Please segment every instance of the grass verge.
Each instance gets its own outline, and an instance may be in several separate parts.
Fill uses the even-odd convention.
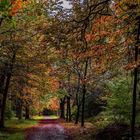
[[[0,132],[0,140],[24,140],[24,133],[25,129],[29,128],[33,126],[37,125],[37,120],[41,119],[40,118],[36,116],[37,117],[30,120],[19,120],[16,118],[14,118],[10,120],[6,120],[5,124],[6,128],[1,129]]]

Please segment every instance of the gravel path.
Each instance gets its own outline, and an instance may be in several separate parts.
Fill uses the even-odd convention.
[[[44,119],[39,121],[39,125],[35,127],[33,127],[27,130],[26,135],[26,140],[69,140],[68,135],[66,133],[65,128],[64,130],[63,126],[59,125],[58,120],[49,118],[50,117],[48,117]]]

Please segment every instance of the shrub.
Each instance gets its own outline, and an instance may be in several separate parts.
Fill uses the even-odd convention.
[[[106,115],[107,113],[110,117],[110,119],[112,119],[117,122],[126,122],[130,121],[131,113],[131,106],[132,102],[131,87],[130,79],[128,78],[120,78],[120,77],[110,82],[109,83],[108,85],[110,93],[109,98],[108,96],[107,100]]]

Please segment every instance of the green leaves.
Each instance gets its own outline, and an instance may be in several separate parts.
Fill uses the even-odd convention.
[[[9,6],[10,6],[11,2],[10,0],[1,0],[0,5],[0,11],[3,11],[1,12],[8,10]]]
[[[130,121],[131,107],[132,100],[131,99],[131,93],[130,95],[131,89],[130,82],[129,78],[122,77],[122,78],[119,77],[108,84],[109,89],[111,93],[110,94],[110,95],[107,100],[107,106],[106,111],[108,112],[109,116],[112,116],[112,119],[115,121],[121,122],[125,122]]]
[[[68,92],[67,91],[63,89],[59,89],[57,92],[58,99],[59,98],[64,98],[62,97],[68,96]]]

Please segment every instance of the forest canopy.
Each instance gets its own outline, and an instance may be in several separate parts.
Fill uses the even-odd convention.
[[[119,133],[117,139],[123,139],[122,134],[127,133],[124,138],[131,138],[135,140],[140,123],[139,119],[140,115],[140,110],[139,106],[140,102],[140,18],[140,0],[62,0],[0,0],[0,127],[3,128],[7,119],[18,118],[19,120],[24,118],[29,119],[36,115],[40,115],[47,111],[51,114],[56,114],[62,119],[64,119],[68,122],[80,123],[81,127],[85,127],[85,122],[89,121],[97,126],[97,131],[105,129],[112,124],[118,127],[126,125],[128,131]]]

